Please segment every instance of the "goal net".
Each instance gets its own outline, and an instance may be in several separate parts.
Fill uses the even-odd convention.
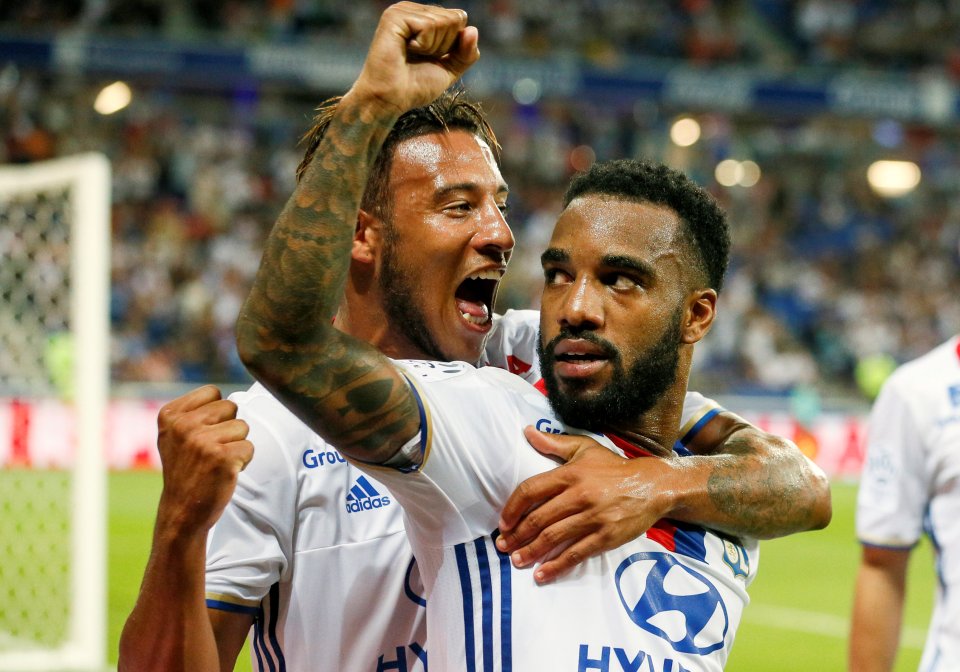
[[[97,670],[105,668],[106,582],[106,485],[103,455],[105,415],[109,376],[108,341],[109,234],[110,173],[108,160],[98,153],[21,166],[0,166],[0,529],[0,670]],[[56,451],[35,450],[40,434],[61,447]]]

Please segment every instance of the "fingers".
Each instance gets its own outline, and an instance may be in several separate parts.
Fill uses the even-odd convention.
[[[400,2],[385,11],[384,18],[394,22],[402,32],[410,52],[423,56],[439,56],[449,53],[459,35],[467,26],[467,13],[460,9],[446,9],[441,7],[421,5],[410,2]]]
[[[221,394],[219,389],[213,385],[206,385],[193,390],[165,404],[160,410],[159,416],[176,416],[193,410],[210,403],[221,399]]]
[[[448,9],[405,2],[396,4],[390,9],[395,15],[391,17],[406,42],[406,47],[409,54],[419,57],[436,59],[456,77],[462,75],[479,57],[477,28],[467,25],[468,17],[466,12],[460,9]]]
[[[511,553],[511,562],[518,568],[526,567],[555,555],[560,551],[598,527],[597,523],[588,516],[578,513],[573,507],[565,510],[556,510],[545,514],[545,519],[532,527],[535,531],[531,536],[521,537],[522,541]],[[511,545],[508,538],[506,544]]]
[[[244,470],[253,458],[254,452],[254,445],[249,441],[244,439],[230,442],[223,446],[224,452],[235,465],[237,473]]]
[[[449,69],[458,77],[462,75],[479,59],[480,55],[478,44],[479,39],[478,30],[474,27],[470,26],[461,31],[455,44],[453,49],[449,52]]]
[[[532,426],[527,426],[524,430],[524,436],[531,445],[542,454],[558,458],[563,462],[567,462],[577,455],[587,441],[591,444],[599,445],[587,437],[572,435],[564,435],[541,432]]]
[[[219,443],[226,444],[234,442],[244,441],[248,435],[249,427],[247,423],[241,419],[232,419],[212,424],[200,431],[205,431],[206,437]]]
[[[235,418],[237,413],[237,405],[233,402],[229,400],[216,400],[200,407],[190,413],[197,424],[217,424]]]
[[[558,556],[539,565],[534,571],[534,580],[541,585],[557,580],[568,573],[581,563],[608,548],[599,534],[595,534],[586,536],[566,549]]]
[[[528,478],[520,484],[508,499],[501,513],[499,524],[499,528],[502,534],[510,532],[523,516],[546,500],[562,492],[566,486],[562,474],[554,470]]]
[[[408,42],[408,48],[411,52],[426,56],[439,56],[449,54],[466,26],[466,13],[461,10],[443,10],[442,14],[437,12],[422,16],[417,16],[410,26],[416,31]]]

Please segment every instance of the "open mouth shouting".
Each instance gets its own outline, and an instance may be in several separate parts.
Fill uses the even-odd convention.
[[[455,292],[455,300],[457,309],[465,323],[473,329],[486,332],[491,327],[492,310],[500,280],[504,272],[504,267],[496,267],[472,273],[460,283]]]

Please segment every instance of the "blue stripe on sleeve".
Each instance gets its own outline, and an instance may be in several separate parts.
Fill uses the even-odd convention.
[[[685,447],[699,431],[711,420],[723,410],[719,408],[714,408],[708,412],[697,422],[691,428],[680,440],[680,443]]]
[[[273,662],[272,658],[269,654],[265,638],[267,628],[265,623],[266,619],[265,614],[262,608],[255,625],[255,644],[258,662],[261,672],[277,672],[276,667]]]
[[[409,467],[399,468],[398,471],[405,473],[418,471],[423,461],[427,446],[428,434],[429,429],[426,412],[423,402],[418,390],[406,374],[402,373],[403,377],[412,393],[417,405],[420,425],[420,464]]]
[[[285,659],[282,649],[277,636],[277,627],[279,619],[280,606],[279,583],[274,583],[270,591],[270,612],[269,634],[271,645],[276,656],[279,667],[279,672],[286,672]]]
[[[247,614],[256,617],[259,611],[259,606],[249,606],[234,604],[229,602],[207,598],[206,603],[207,608],[230,612]]]

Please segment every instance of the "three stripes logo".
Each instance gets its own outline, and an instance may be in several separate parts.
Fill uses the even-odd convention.
[[[364,476],[359,476],[351,487],[346,497],[346,512],[353,513],[381,508],[388,505],[392,502],[389,497],[385,495],[381,495],[378,491]]]

